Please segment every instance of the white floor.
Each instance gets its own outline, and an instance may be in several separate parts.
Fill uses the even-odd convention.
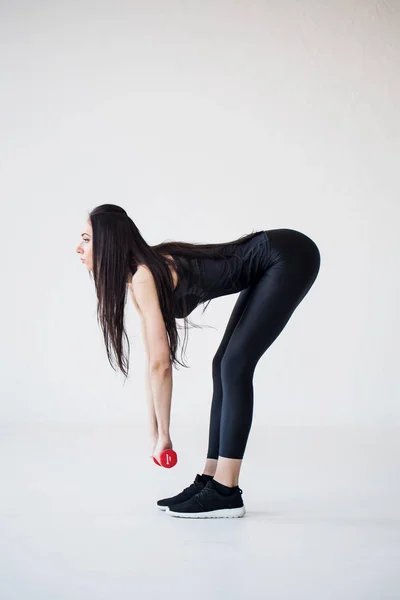
[[[79,426],[68,425],[3,426],[1,430],[0,566],[1,600],[37,600],[216,599],[384,600],[400,598],[400,431],[326,428],[252,428],[240,480],[247,515],[240,519],[197,520],[173,518],[155,508],[156,499],[176,494],[189,484],[204,465],[204,442],[182,437],[173,441],[180,462],[171,470],[163,469],[151,462],[142,427],[126,424]]]

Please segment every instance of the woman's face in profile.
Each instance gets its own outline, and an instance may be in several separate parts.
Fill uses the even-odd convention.
[[[93,236],[92,227],[89,221],[85,225],[83,231],[81,235],[81,240],[79,244],[76,249],[76,251],[80,256],[83,263],[89,271],[93,270],[92,244],[92,238]]]

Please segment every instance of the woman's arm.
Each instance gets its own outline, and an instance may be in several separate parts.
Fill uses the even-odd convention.
[[[165,440],[169,439],[170,416],[172,392],[172,372],[169,374],[170,369],[156,368],[151,368],[149,361],[149,350],[145,322],[141,319],[143,339],[148,360],[146,364],[145,381],[148,410],[149,426],[149,433],[154,442],[158,438]],[[156,409],[155,396],[158,400]]]
[[[172,391],[172,367],[170,359],[170,351],[166,329],[162,313],[159,304],[156,286],[151,271],[142,265],[137,271],[132,280],[132,297],[139,312],[142,328],[144,342],[148,361],[147,368],[148,380],[147,389],[151,434],[153,434],[157,425],[158,436],[163,440],[169,440],[170,418]]]
[[[149,429],[150,437],[155,441],[158,436],[158,429],[156,413],[155,411],[153,395],[151,383],[150,370],[147,362],[145,373],[145,382],[147,402],[148,409]]]
[[[154,401],[152,389],[150,372],[149,359],[149,350],[147,342],[144,320],[140,317],[142,336],[143,341],[147,358],[145,369],[145,385],[147,401],[150,437],[155,441],[158,436],[158,427],[156,414],[154,405]],[[134,298],[132,297],[133,301],[135,302]]]
[[[165,441],[170,439],[170,418],[172,394],[173,383],[172,382],[172,369],[170,365],[165,367],[157,367],[149,371],[150,387],[152,392],[153,404],[156,422],[158,425],[158,433],[159,439]]]

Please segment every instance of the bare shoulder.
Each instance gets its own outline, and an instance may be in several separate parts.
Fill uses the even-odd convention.
[[[146,265],[138,265],[137,269],[134,275],[133,274],[132,280],[128,287],[132,301],[137,311],[141,314],[141,312],[137,296],[140,295],[140,291],[139,287],[146,283],[151,285],[152,282],[155,288],[152,272]]]

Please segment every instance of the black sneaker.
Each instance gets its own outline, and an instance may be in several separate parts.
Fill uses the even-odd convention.
[[[174,517],[189,518],[237,518],[243,517],[246,513],[245,507],[242,498],[242,490],[237,486],[230,495],[224,495],[219,492],[215,484],[214,480],[210,480],[200,491],[189,499],[178,504],[168,506],[166,510],[166,514]]]
[[[213,477],[197,474],[195,479],[193,483],[178,494],[176,496],[159,500],[157,503],[157,508],[164,511],[166,510],[168,506],[175,505],[183,502],[189,499],[202,490],[208,481]]]

